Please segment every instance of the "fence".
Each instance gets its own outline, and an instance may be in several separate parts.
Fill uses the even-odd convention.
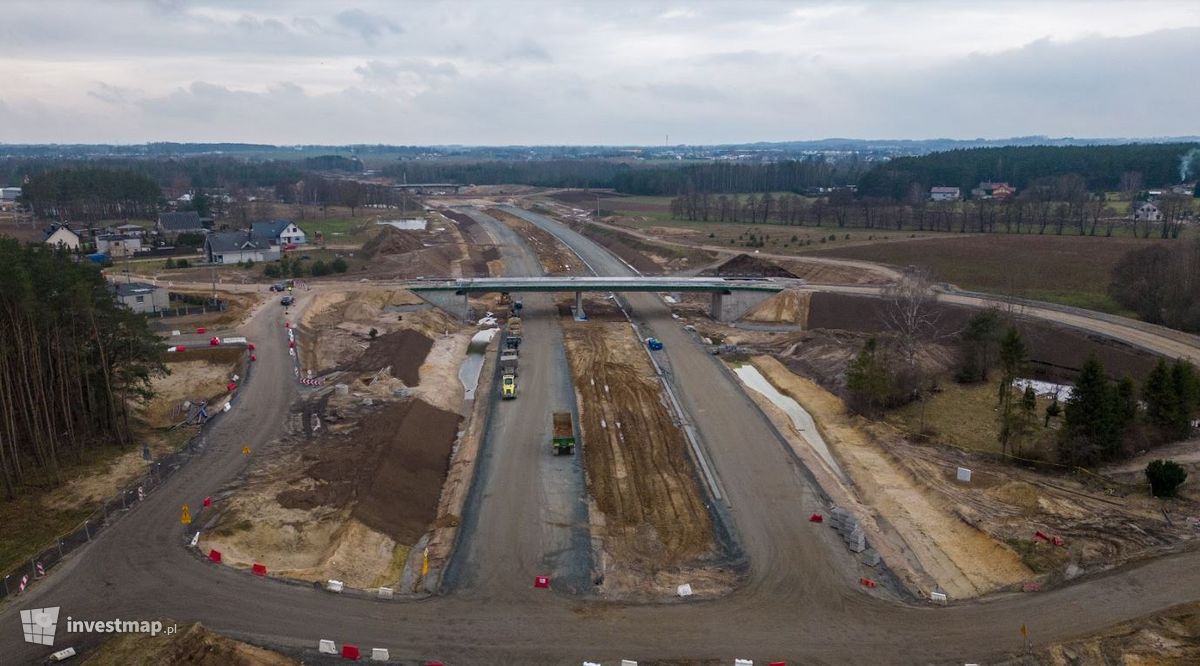
[[[6,574],[0,582],[0,600],[19,593],[23,587],[22,581],[31,584],[59,563],[69,554],[92,540],[139,504],[141,500],[155,490],[206,447],[208,427],[222,416],[218,413],[206,422],[199,433],[192,437],[178,450],[154,461],[144,475],[126,485],[118,495],[106,501],[73,530],[58,537],[55,543],[33,556],[26,562]],[[243,374],[248,379],[253,365],[245,362]]]
[[[162,309],[154,312],[148,311],[142,313],[149,317],[165,318],[183,316],[194,314],[201,314],[209,312],[222,312],[227,309],[227,305],[225,301],[221,301],[216,305],[196,305]]]

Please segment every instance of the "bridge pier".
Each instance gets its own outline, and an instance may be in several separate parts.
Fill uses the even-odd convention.
[[[726,291],[724,292],[712,292],[711,301],[710,317],[722,322],[734,322],[760,303],[775,295],[775,292],[748,291]]]
[[[470,311],[467,294],[463,293],[457,293],[449,291],[418,291],[414,290],[413,293],[428,303],[457,317],[468,324]]]
[[[586,321],[587,318],[583,308],[583,296],[581,291],[575,291],[575,300],[574,317],[576,321]]]

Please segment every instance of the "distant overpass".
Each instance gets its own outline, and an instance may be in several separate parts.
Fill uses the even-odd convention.
[[[402,183],[393,185],[393,189],[412,192],[425,193],[435,191],[454,191],[456,194],[463,185],[450,183]]]
[[[536,292],[543,293],[574,292],[576,297],[576,314],[582,312],[582,293],[587,292],[706,292],[712,295],[712,317],[722,321],[733,321],[767,298],[801,281],[793,280],[708,278],[696,277],[569,277],[521,277],[469,278],[439,281],[424,281],[409,287],[412,292],[432,304],[466,319],[468,315],[467,297],[478,294]]]

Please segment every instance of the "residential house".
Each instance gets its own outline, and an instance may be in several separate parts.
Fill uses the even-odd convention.
[[[1015,194],[1016,189],[1005,182],[999,182],[981,181],[976,188],[971,189],[972,198],[979,199],[1005,199]]]
[[[252,234],[257,237],[268,239],[273,246],[285,248],[290,245],[302,245],[306,243],[306,233],[294,223],[288,220],[275,220],[267,222],[252,223]]]
[[[960,188],[956,187],[935,186],[931,188],[929,197],[931,201],[958,201],[961,197]]]
[[[1137,221],[1147,221],[1156,222],[1162,220],[1162,213],[1154,204],[1147,201],[1138,204],[1134,211],[1134,219]]]
[[[65,248],[71,250],[79,250],[81,245],[80,236],[69,228],[64,224],[59,225],[52,225],[45,230],[44,244],[51,246],[55,246]]]
[[[22,194],[22,187],[0,187],[0,201],[13,202]]]
[[[112,258],[131,256],[142,250],[142,239],[137,236],[122,234],[107,234],[95,236],[96,252],[108,255]]]
[[[166,288],[145,283],[137,282],[119,282],[112,285],[118,302],[137,313],[156,313],[169,308],[169,295]]]
[[[207,236],[204,248],[207,259],[210,263],[221,264],[236,264],[247,260],[257,262],[271,261],[280,259],[280,251],[279,246],[273,246],[268,239],[254,235],[245,231],[215,232]]]
[[[160,213],[156,229],[165,237],[174,238],[183,233],[207,233],[212,225],[211,219],[201,218],[197,212],[192,211]]]

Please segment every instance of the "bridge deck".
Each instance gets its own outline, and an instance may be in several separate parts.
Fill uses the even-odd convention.
[[[505,278],[479,278],[424,282],[408,287],[415,292],[447,292],[457,294],[470,294],[500,292],[590,292],[594,291],[637,292],[695,292],[728,293],[737,291],[780,292],[795,281],[780,281],[769,279],[742,279],[679,277],[537,277]]]

